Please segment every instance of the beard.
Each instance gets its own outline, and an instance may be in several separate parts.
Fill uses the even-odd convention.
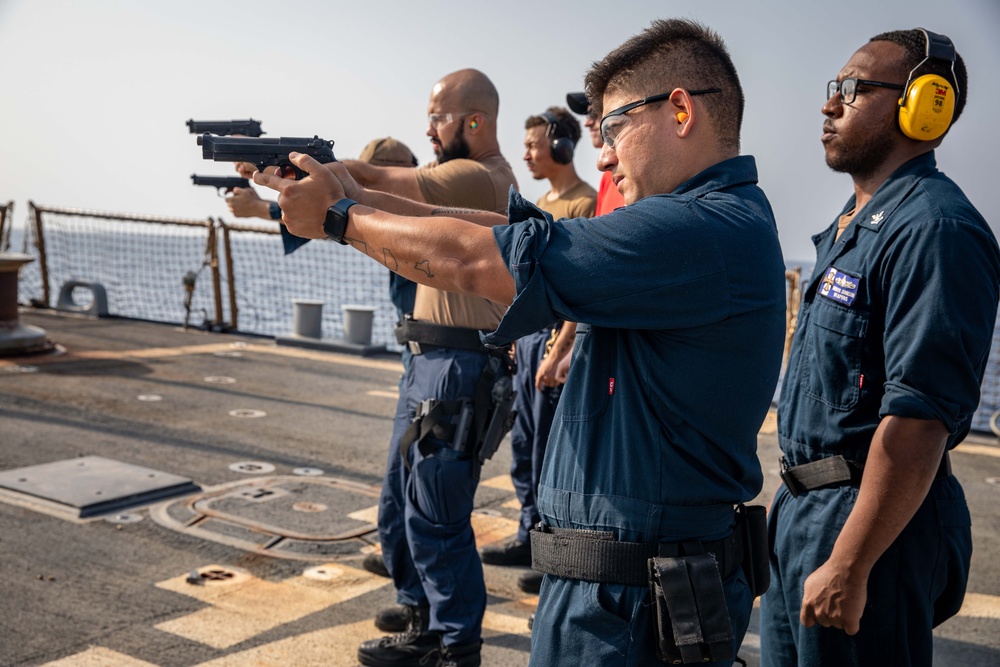
[[[826,160],[828,167],[837,172],[846,173],[855,178],[863,179],[872,175],[880,168],[894,148],[899,130],[894,116],[890,116],[881,128],[869,132],[864,136],[858,136],[848,141],[840,134],[834,151],[826,150]]]
[[[446,145],[442,143],[440,148],[436,153],[437,160],[439,164],[455,159],[464,159],[469,157],[470,153],[470,148],[464,136],[464,123],[460,123],[458,131],[453,139]]]

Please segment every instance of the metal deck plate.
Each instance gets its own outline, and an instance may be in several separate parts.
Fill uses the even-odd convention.
[[[148,468],[96,456],[77,458],[15,469],[0,472],[0,488],[59,504],[81,519],[199,491],[200,487],[190,479]]]
[[[305,560],[323,560],[342,555],[354,555],[374,544],[377,527],[374,520],[381,486],[322,476],[277,476],[229,483],[206,489],[201,494],[153,507],[150,516],[160,525],[201,538],[276,557]]]
[[[196,511],[220,520],[243,525],[273,534],[309,540],[332,540],[349,539],[373,531],[374,525],[351,518],[350,514],[370,506],[377,501],[370,487],[332,478],[281,478],[268,480],[261,484],[248,484],[223,494],[198,500],[193,504]]]

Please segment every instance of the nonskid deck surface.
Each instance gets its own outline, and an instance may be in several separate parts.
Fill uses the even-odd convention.
[[[4,584],[0,607],[0,664],[13,666],[190,667],[261,665],[355,665],[358,642],[381,635],[372,622],[377,609],[395,602],[390,581],[364,571],[360,561],[378,547],[374,521],[402,365],[395,356],[358,357],[275,345],[272,339],[202,332],[137,321],[60,316],[44,311],[24,310],[21,321],[44,328],[58,351],[44,356],[0,358],[0,554]],[[937,630],[935,665],[989,665],[1000,660],[1000,449],[992,437],[967,440],[953,455],[954,467],[971,501],[976,544],[969,594],[962,614]],[[483,625],[484,665],[526,666],[531,645],[527,621],[538,600],[519,591],[515,581],[525,569],[484,566],[489,599]],[[519,507],[509,479],[510,449],[504,445],[483,471],[473,520],[478,546],[508,540],[516,533]],[[770,414],[758,437],[766,484],[759,500],[768,503],[778,483],[774,414]],[[756,612],[740,655],[753,665],[759,662]],[[120,502],[101,506],[111,496]]]

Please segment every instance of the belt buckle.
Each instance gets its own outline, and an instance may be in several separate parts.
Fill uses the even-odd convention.
[[[418,355],[422,354],[420,343],[417,341],[408,341],[407,344],[411,353],[414,355]]]
[[[780,464],[779,475],[792,497],[798,497],[799,493],[800,493],[795,479],[790,473],[790,468],[785,457],[780,457]]]

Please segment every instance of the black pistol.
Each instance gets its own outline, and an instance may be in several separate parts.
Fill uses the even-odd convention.
[[[204,176],[192,174],[191,177],[193,185],[200,186],[209,186],[217,188],[220,195],[225,191],[230,191],[234,188],[249,188],[250,184],[248,179],[235,176]]]
[[[203,134],[197,138],[197,142],[203,149],[203,158],[220,162],[249,162],[255,164],[260,171],[269,166],[279,166],[283,175],[289,167],[294,169],[296,181],[304,178],[307,174],[293,165],[289,159],[289,153],[296,152],[309,155],[322,164],[337,161],[332,148],[335,142],[322,139],[317,136],[310,138],[294,138],[290,137],[270,138],[226,137]]]
[[[192,118],[185,122],[189,128],[189,132],[193,134],[200,134],[209,133],[222,136],[239,135],[250,137],[258,137],[265,133],[261,130],[261,121],[252,119],[240,120],[210,121],[197,121]]]

